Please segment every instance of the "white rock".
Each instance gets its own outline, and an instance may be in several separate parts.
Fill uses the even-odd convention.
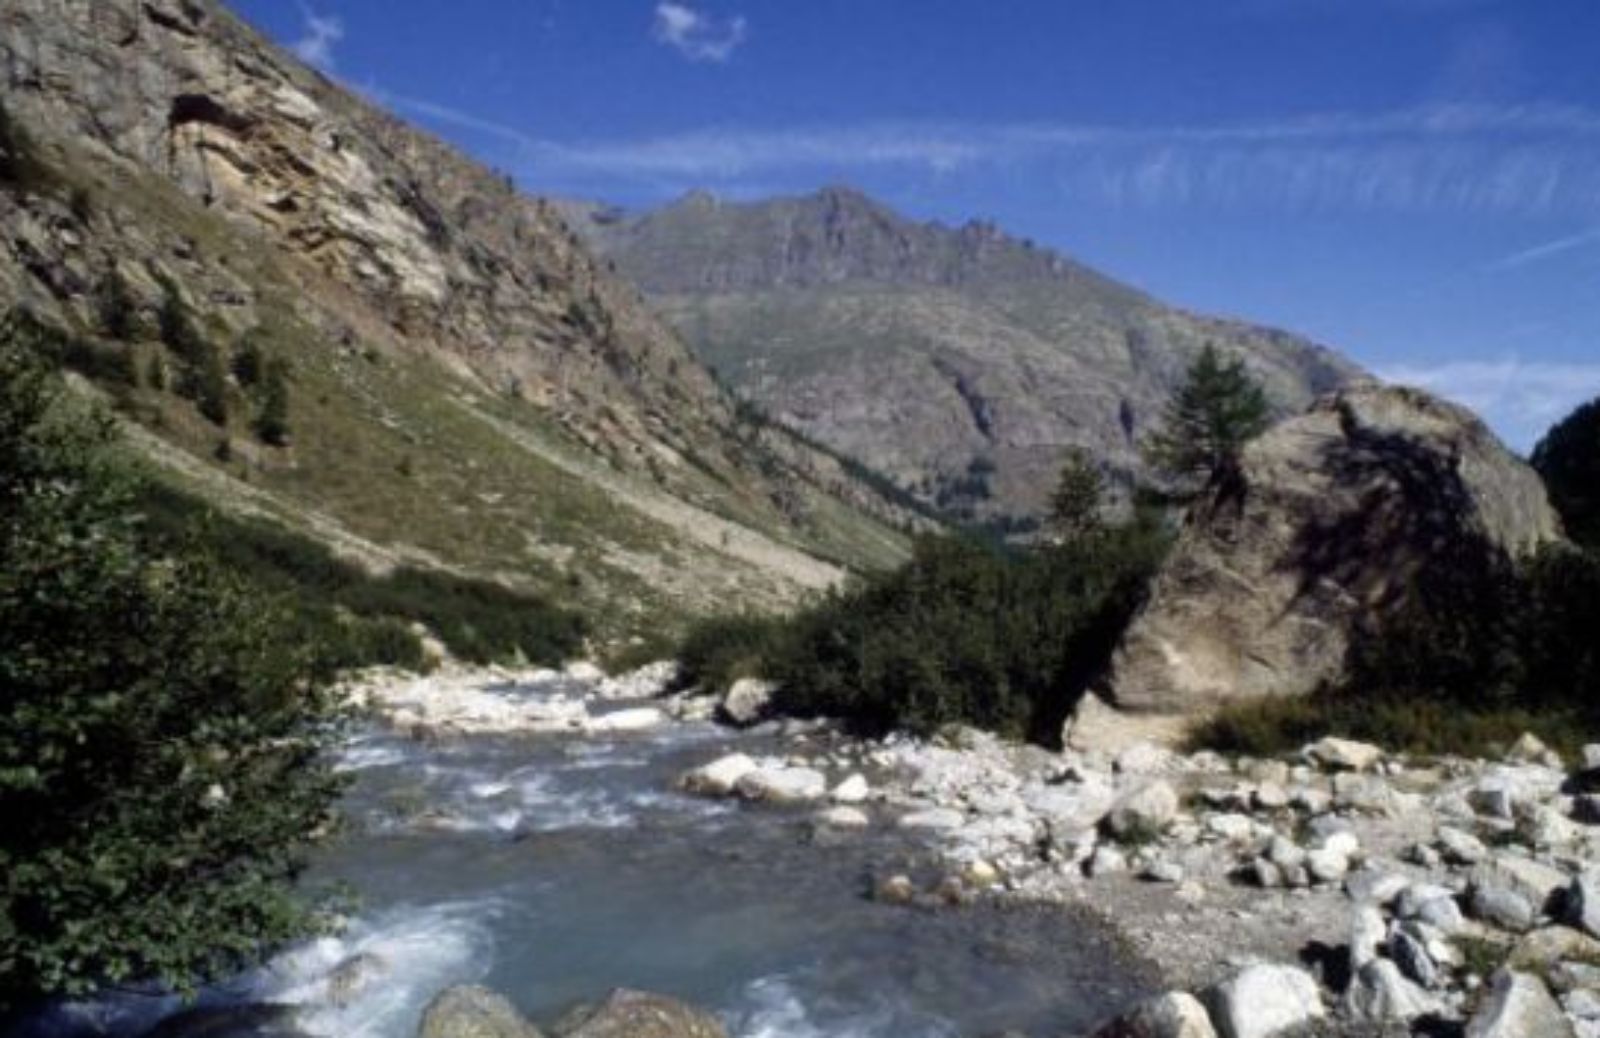
[[[1335,849],[1320,848],[1308,852],[1305,861],[1305,867],[1314,879],[1323,883],[1335,883],[1341,881],[1348,872],[1350,865],[1349,858]]]
[[[841,804],[824,809],[817,814],[816,819],[820,824],[833,828],[846,829],[859,829],[868,827],[870,823],[868,816],[858,808]]]
[[[1302,755],[1314,764],[1329,770],[1341,770],[1364,771],[1376,765],[1383,757],[1382,749],[1372,744],[1328,736],[1301,749]]]
[[[592,717],[585,723],[585,730],[598,734],[633,732],[647,730],[665,723],[667,716],[661,709],[653,707],[640,707],[616,711],[603,715]]]
[[[1370,904],[1360,906],[1352,913],[1349,942],[1349,961],[1352,972],[1358,971],[1364,966],[1378,957],[1379,950],[1386,940],[1387,926],[1383,913],[1376,907]]]
[[[752,725],[763,719],[769,709],[776,687],[774,683],[752,678],[742,678],[734,683],[722,700],[720,712],[732,724],[740,726]]]
[[[1095,848],[1086,865],[1086,872],[1090,877],[1094,877],[1127,871],[1127,859],[1123,852],[1115,847],[1105,844],[1101,844]]]
[[[1211,815],[1205,818],[1204,824],[1207,830],[1232,843],[1242,843],[1254,838],[1258,831],[1256,822],[1246,815],[1231,812]]]
[[[759,765],[750,757],[742,753],[734,753],[685,773],[679,780],[679,787],[690,793],[707,796],[727,796],[735,792],[739,782],[748,775],[758,770]]]
[[[569,680],[580,683],[597,685],[606,680],[606,674],[601,668],[592,662],[580,660],[569,662],[563,669],[563,673]]]
[[[791,767],[779,769],[759,768],[744,775],[738,782],[736,788],[739,794],[746,799],[775,803],[795,803],[821,799],[827,792],[826,778],[819,770],[803,767]]]
[[[1575,1031],[1542,981],[1530,974],[1501,970],[1493,979],[1490,990],[1481,1007],[1467,1026],[1465,1038],[1572,1038]]]
[[[1352,1019],[1365,1022],[1409,1021],[1422,1016],[1439,1012],[1442,1007],[1438,1001],[1424,990],[1405,978],[1395,963],[1384,959],[1372,959],[1358,970],[1345,996],[1345,1009]]]
[[[1476,864],[1488,857],[1488,849],[1479,838],[1472,834],[1452,827],[1441,827],[1438,834],[1437,842],[1446,861],[1453,864],[1468,865]]]
[[[1149,999],[1097,1030],[1091,1038],[1216,1038],[1216,1033],[1202,1004],[1193,996],[1184,992],[1171,992]]]
[[[951,830],[960,829],[968,823],[966,813],[952,808],[936,807],[908,813],[899,819],[898,824],[901,828],[917,830]]]
[[[1138,787],[1118,800],[1106,817],[1108,828],[1117,836],[1125,836],[1137,830],[1159,830],[1172,820],[1178,811],[1179,803],[1177,795],[1166,781],[1155,780]]]
[[[1125,774],[1142,775],[1161,773],[1172,770],[1176,762],[1176,755],[1171,751],[1147,741],[1139,741],[1116,754],[1113,765],[1114,771]]]
[[[858,772],[849,776],[838,784],[830,793],[830,799],[837,803],[844,804],[858,804],[864,802],[870,797],[871,789],[865,777]]]
[[[1221,1038],[1271,1038],[1315,1020],[1324,1018],[1326,1014],[1316,982],[1305,970],[1286,965],[1258,964],[1247,967],[1230,979],[1207,990],[1202,997]]]

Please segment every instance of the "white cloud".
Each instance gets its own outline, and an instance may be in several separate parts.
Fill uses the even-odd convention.
[[[1551,426],[1580,405],[1600,395],[1600,363],[1567,363],[1528,361],[1513,357],[1495,361],[1458,361],[1428,366],[1397,366],[1378,372],[1383,379],[1430,390],[1467,406],[1484,417],[1515,448],[1528,451]]]
[[[720,21],[701,11],[684,3],[663,0],[656,5],[652,34],[657,41],[673,48],[690,61],[724,63],[744,41],[747,33],[747,21],[742,15]]]
[[[304,36],[288,45],[291,52],[308,64],[325,71],[332,71],[335,66],[334,47],[344,39],[345,31],[342,20],[336,16],[316,14],[302,3],[301,11],[304,22]]]
[[[684,187],[708,184],[730,189],[743,180],[797,172],[840,174],[877,167],[919,168],[938,174],[1037,163],[1069,195],[1098,203],[1149,208],[1192,205],[1270,207],[1296,210],[1520,214],[1600,216],[1600,112],[1570,107],[1436,106],[1364,115],[1335,114],[1241,124],[1144,128],[1080,124],[972,124],[887,122],[765,130],[701,130],[643,139],[576,142],[530,141],[525,157],[530,173],[575,180],[631,180]]]
[[[1489,265],[1488,269],[1497,271],[1516,269],[1592,245],[1600,245],[1600,226],[1537,244],[1502,257]]]

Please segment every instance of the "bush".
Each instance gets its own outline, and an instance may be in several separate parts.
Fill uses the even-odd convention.
[[[1058,741],[1061,722],[1105,663],[1129,617],[1143,599],[1148,579],[1164,550],[1167,539],[1154,524],[1140,524],[1047,548],[1012,552],[950,536],[917,540],[912,561],[893,573],[873,576],[828,594],[789,620],[723,619],[699,625],[684,643],[683,655],[689,680],[719,680],[759,673],[778,682],[777,705],[789,714],[838,716],[863,734],[879,735],[899,727],[926,735],[949,723],[967,723],[1048,744]]]
[[[339,715],[325,687],[310,677],[307,658],[286,636],[286,614],[236,578],[193,556],[161,557],[145,549],[131,520],[128,482],[108,456],[109,420],[68,411],[39,360],[35,327],[13,321],[0,331],[0,739],[0,920],[0,1012],[54,994],[83,993],[108,984],[155,981],[182,988],[236,970],[308,930],[311,915],[289,890],[302,853],[325,824],[340,787],[322,752],[339,733]]]
[[[4,106],[0,103],[0,183],[8,183],[24,191],[35,191],[49,180],[48,171],[40,159],[33,139]]]

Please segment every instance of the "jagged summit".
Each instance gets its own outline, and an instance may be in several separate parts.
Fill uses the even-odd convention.
[[[747,396],[809,435],[894,477],[926,499],[978,517],[1010,520],[1039,513],[1066,447],[1088,446],[1114,471],[1132,475],[1141,466],[1137,444],[1201,346],[1209,341],[1242,355],[1282,411],[1295,410],[1360,372],[1334,352],[1286,332],[1180,311],[1057,252],[1009,235],[991,221],[973,220],[956,227],[911,220],[851,187],[829,187],[808,195],[709,206],[686,198],[653,212],[605,221],[588,220],[584,207],[569,208],[575,226],[637,283],[696,350]]]

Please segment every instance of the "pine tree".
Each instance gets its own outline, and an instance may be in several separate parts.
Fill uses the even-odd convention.
[[[225,426],[228,416],[228,391],[227,374],[220,351],[208,343],[202,345],[202,355],[194,372],[194,396],[198,410],[208,420],[219,426]]]
[[[1208,343],[1188,371],[1186,381],[1164,412],[1161,426],[1145,443],[1145,458],[1154,469],[1188,489],[1209,481],[1235,466],[1244,446],[1268,427],[1271,409],[1261,386],[1248,373],[1241,358],[1224,359],[1213,345]]]
[[[1051,497],[1047,524],[1054,534],[1063,539],[1074,539],[1102,528],[1102,511],[1105,485],[1100,469],[1086,449],[1076,447],[1069,450],[1060,472],[1056,488]]]

